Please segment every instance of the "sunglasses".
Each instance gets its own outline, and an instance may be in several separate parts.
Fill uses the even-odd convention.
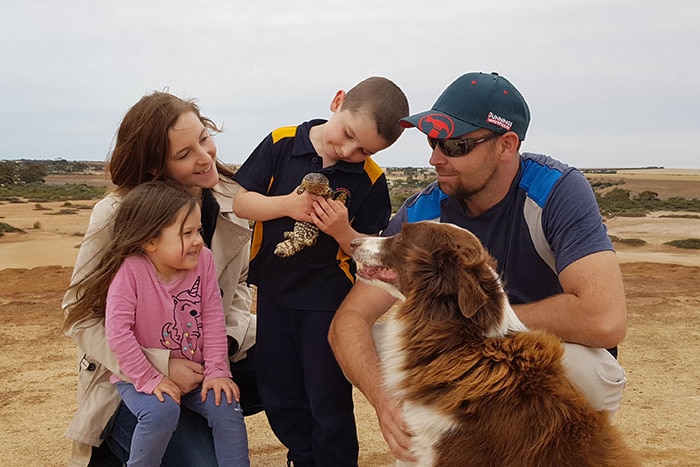
[[[437,144],[446,157],[460,157],[466,155],[474,149],[479,144],[503,135],[495,132],[487,135],[479,138],[462,138],[440,139],[435,139],[428,137],[428,143],[433,150]]]

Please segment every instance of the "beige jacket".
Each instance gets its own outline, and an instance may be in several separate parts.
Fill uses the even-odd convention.
[[[120,401],[118,393],[109,380],[111,373],[122,375],[115,357],[108,348],[105,335],[104,320],[78,323],[66,333],[78,346],[77,412],[64,435],[73,440],[73,449],[70,466],[88,466],[92,448],[101,444],[100,435]],[[237,361],[245,357],[247,351],[255,342],[256,316],[250,312],[252,301],[252,291],[246,284],[250,251],[250,230],[247,222],[235,216],[232,208],[235,185],[218,184],[215,196],[221,208],[211,246],[223,295],[227,333],[239,343],[239,349],[231,360]],[[75,283],[87,273],[107,242],[111,231],[111,218],[120,202],[120,197],[112,192],[95,205],[85,236],[76,260],[71,283]],[[168,374],[169,351],[164,349],[142,349],[152,363],[163,374]],[[74,292],[70,290],[64,295],[63,310],[75,300]]]

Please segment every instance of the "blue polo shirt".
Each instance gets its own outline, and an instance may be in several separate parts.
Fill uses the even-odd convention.
[[[319,172],[328,177],[332,189],[345,191],[350,195],[347,206],[351,226],[360,233],[376,235],[386,227],[391,213],[391,205],[386,177],[382,169],[370,158],[361,163],[338,162],[334,165],[324,168],[322,158],[315,152],[308,133],[312,127],[327,122],[323,120],[313,120],[297,126],[278,128],[265,138],[234,175],[234,180],[246,189],[269,196],[284,195],[296,190],[306,173]],[[335,311],[354,283],[355,264],[331,236],[320,231],[316,245],[304,248],[290,258],[280,258],[274,254],[275,245],[284,239],[284,231],[293,231],[294,221],[290,216],[263,222],[255,222],[248,282],[258,287],[258,293],[288,308]]]
[[[545,155],[523,153],[520,168],[507,196],[500,202],[482,215],[474,217],[468,215],[461,202],[446,195],[433,183],[420,192],[407,199],[382,235],[388,236],[397,233],[403,223],[430,220],[453,223],[474,233],[497,261],[511,303],[517,304],[533,302],[563,292],[557,275],[571,263],[592,253],[613,249],[591,187],[581,172]]]

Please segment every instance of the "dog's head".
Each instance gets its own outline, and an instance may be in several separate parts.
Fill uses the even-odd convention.
[[[408,302],[418,302],[430,305],[422,307],[432,314],[453,313],[457,308],[463,317],[470,321],[472,330],[482,335],[490,334],[503,321],[503,310],[507,300],[497,274],[495,261],[471,232],[453,225],[433,222],[420,222],[404,225],[400,233],[394,236],[385,238],[369,237],[357,239],[352,242],[353,256],[358,265],[358,278],[390,290],[396,296]],[[435,319],[445,319],[449,316],[430,316]]]

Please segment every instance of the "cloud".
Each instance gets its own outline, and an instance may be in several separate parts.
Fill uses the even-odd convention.
[[[407,93],[414,112],[428,109],[449,82],[468,71],[497,71],[510,79],[526,97],[534,116],[523,150],[543,152],[579,166],[635,166],[700,167],[695,141],[698,134],[694,110],[700,106],[696,85],[700,80],[700,62],[696,58],[700,37],[695,23],[700,14],[700,4],[690,0],[675,0],[663,5],[647,0],[593,1],[511,0],[479,4],[457,0],[429,3],[413,0],[300,1],[264,0],[248,2],[161,0],[148,2],[13,0],[4,3],[0,26],[1,99],[0,126],[0,158],[53,158],[105,160],[119,122],[128,107],[149,91],[166,89],[182,97],[197,98],[205,114],[224,124],[225,132],[217,137],[220,153],[229,162],[240,163],[272,128],[330,116],[329,103],[337,89],[347,89],[370,74],[390,77]],[[397,143],[376,157],[381,165],[427,165],[428,151],[423,137],[416,130],[407,130]]]

